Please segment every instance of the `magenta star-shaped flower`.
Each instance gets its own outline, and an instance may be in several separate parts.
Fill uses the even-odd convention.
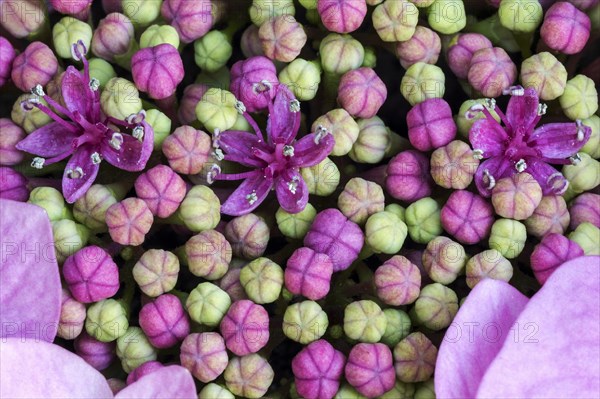
[[[34,106],[51,117],[54,121],[34,131],[17,145],[18,149],[36,155],[31,166],[40,169],[44,166],[60,161],[70,156],[63,175],[62,185],[63,195],[68,203],[73,203],[84,194],[94,181],[98,173],[101,161],[104,159],[112,165],[127,171],[139,171],[144,169],[153,149],[153,129],[144,119],[145,115],[143,111],[136,115],[132,115],[124,121],[102,115],[100,104],[99,81],[89,76],[89,66],[85,56],[87,50],[80,40],[72,49],[73,57],[84,63],[84,73],[80,72],[72,66],[68,67],[62,79],[61,90],[65,106],[60,104],[45,93],[40,84],[32,89],[33,97],[23,104],[26,110]],[[53,110],[41,103],[40,98],[44,99]],[[62,113],[68,120],[61,118],[56,112]]]
[[[496,181],[525,171],[533,176],[540,185],[544,195],[562,195],[568,187],[568,182],[560,172],[550,164],[569,164],[578,162],[577,152],[585,145],[591,134],[591,128],[583,125],[580,121],[568,123],[551,123],[535,128],[541,117],[546,112],[546,105],[539,103],[538,96],[534,89],[517,86],[509,88],[506,94],[512,94],[505,114],[495,107],[495,100],[488,100],[488,106],[496,111],[504,126],[493,118],[488,109],[481,104],[474,105],[467,112],[466,117],[471,118],[481,111],[486,117],[476,121],[470,129],[469,138],[474,150],[474,156],[479,159],[489,158],[480,164],[475,175],[475,183],[482,196],[489,197]]]
[[[283,209],[290,213],[298,213],[304,209],[308,201],[308,189],[300,173],[300,167],[309,167],[319,164],[331,151],[335,143],[334,137],[324,128],[320,127],[314,132],[296,140],[296,136],[300,125],[300,103],[285,85],[278,85],[264,92],[272,98],[269,102],[269,116],[267,124],[267,139],[264,140],[262,132],[256,123],[246,111],[242,103],[238,102],[238,111],[242,113],[254,130],[255,134],[243,131],[215,131],[213,138],[213,145],[218,158],[237,163],[253,169],[246,172],[234,174],[225,174],[214,164],[208,175],[209,182],[216,180],[244,180],[221,207],[222,213],[234,216],[246,214],[258,207],[267,196],[270,190],[274,188],[279,203]]]

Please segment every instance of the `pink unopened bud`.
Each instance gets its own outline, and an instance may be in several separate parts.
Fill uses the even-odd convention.
[[[45,86],[54,76],[58,69],[58,61],[52,50],[44,43],[37,41],[28,45],[24,52],[18,55],[13,62],[11,74],[11,78],[14,84],[22,91],[29,91],[38,84]]]
[[[0,166],[0,199],[8,199],[21,202],[27,201],[29,197],[29,189],[27,188],[28,180],[25,176],[9,167],[4,167]]]
[[[302,295],[311,300],[318,300],[324,298],[329,293],[331,278],[333,271],[333,264],[330,258],[326,254],[318,253],[307,247],[302,247],[293,252],[287,262],[287,266],[285,269],[285,286],[292,294]]]
[[[505,50],[499,47],[494,47],[490,48],[486,48],[476,51],[471,59],[467,78],[470,85],[476,90],[480,92],[486,97],[497,97],[502,94],[503,90],[511,86],[517,76],[517,68],[508,55]]]
[[[443,207],[441,211],[441,221],[443,228],[457,240],[462,243],[467,244],[475,244],[489,236],[494,220],[494,213],[492,205],[484,198],[465,190],[457,190],[452,193]]]
[[[152,225],[154,219],[152,213],[144,200],[137,198],[128,198],[110,206],[106,213],[106,223],[108,227],[111,238],[116,242],[123,245],[139,245],[144,242],[146,233],[148,233]]]
[[[50,0],[52,7],[58,12],[62,14],[71,15],[75,16],[87,10],[91,4],[93,0]]]
[[[375,116],[387,98],[387,90],[385,85],[382,80],[378,77],[374,70],[366,67],[362,67],[348,72],[342,76],[338,89],[338,101],[345,110],[353,116],[367,119]]]
[[[12,68],[12,64],[15,57],[16,57],[16,53],[11,43],[4,37],[0,36],[0,87],[4,85],[10,77]]]
[[[490,40],[483,35],[478,33],[458,34],[451,42],[447,54],[448,65],[457,77],[461,79],[467,79],[469,69],[472,57],[476,51],[487,48],[492,48],[492,44]]]
[[[164,294],[143,306],[139,315],[139,320],[140,326],[146,335],[149,341],[154,347],[162,349],[171,347],[188,335],[190,330],[190,324],[189,319],[179,299],[175,296],[171,294]]]
[[[379,343],[361,343],[354,346],[348,356],[348,361],[345,367],[345,376],[347,380],[360,394],[370,398],[378,397],[385,393],[393,388],[395,381],[395,375],[392,352],[386,345]]]
[[[149,374],[162,368],[165,367],[163,364],[157,361],[148,361],[137,367],[127,376],[127,386],[132,384],[144,376]]]
[[[240,45],[244,56],[248,58],[256,56],[264,55],[264,54],[258,33],[259,31],[259,27],[251,23],[244,31],[242,35]]]
[[[108,342],[101,342],[92,337],[84,330],[75,340],[74,345],[75,353],[97,370],[102,370],[107,368],[115,358],[116,341]]]
[[[27,136],[24,131],[10,119],[6,118],[2,118],[0,121],[0,165],[9,165],[7,166],[15,165],[21,162],[24,157],[24,153],[16,149],[16,145]],[[0,48],[0,52],[4,49]]]
[[[60,337],[64,339],[70,340],[74,339],[80,335],[83,329],[86,316],[86,310],[85,305],[79,302],[72,297],[68,290],[62,288],[62,297],[60,317],[57,334]]]
[[[266,345],[269,339],[269,316],[266,310],[260,305],[256,304],[249,300],[241,300],[232,304],[220,325],[220,331],[225,340],[227,348],[236,355],[243,356],[252,353],[256,353]]]
[[[376,269],[374,279],[377,290],[377,296],[387,304],[397,306],[409,304],[415,301],[419,296],[421,284],[421,273],[418,267],[404,256],[396,255],[384,263]]]
[[[169,167],[165,165],[158,165],[153,168],[145,172],[136,179],[135,185],[136,195],[145,201],[152,214],[161,218],[165,218],[173,214],[177,209],[184,198],[186,193],[186,185],[183,179]]]
[[[176,48],[166,42],[156,46],[142,49],[135,53],[131,61],[132,72],[133,78],[137,88],[142,91],[148,93],[151,98],[156,99],[163,99],[172,95],[175,91],[179,83],[183,80],[184,74],[184,69],[182,60],[180,55]]]
[[[245,105],[248,112],[256,112],[264,110],[268,107],[277,84],[279,84],[277,73],[274,63],[268,58],[263,56],[256,56],[235,63],[231,69],[231,80],[230,89],[233,94]]]
[[[446,101],[440,98],[432,98],[415,105],[407,114],[408,134],[411,144],[416,148],[422,151],[428,151],[446,145],[456,137],[457,128],[453,119],[452,110]]]
[[[530,259],[531,267],[537,280],[543,285],[553,272],[561,265],[567,261],[584,255],[583,249],[575,242],[562,235],[553,233],[545,236],[539,244],[535,247]]]
[[[569,212],[571,217],[570,224],[571,229],[576,229],[581,223],[588,222],[600,228],[600,195],[592,193],[584,193],[577,197],[570,205]]]
[[[573,4],[564,1],[553,4],[546,12],[540,32],[543,41],[551,48],[566,54],[575,54],[581,51],[586,44],[590,36],[591,22],[589,17],[583,12],[577,9]]]
[[[259,36],[263,50],[266,56],[274,60],[285,62],[292,62],[299,54],[307,40],[307,37],[301,24],[296,21],[293,16],[289,15],[281,15],[264,22],[259,29]]]
[[[396,49],[396,54],[402,67],[406,69],[418,62],[424,62],[430,64],[436,64],[441,50],[441,40],[438,34],[431,29],[421,26],[417,26],[414,34],[408,41],[398,42]]]
[[[90,303],[99,301],[103,299],[109,298],[116,294],[119,288],[119,271],[117,266],[108,253],[103,249],[97,246],[89,246],[83,248],[67,258],[63,266],[63,275],[70,291],[77,300],[84,303]]]
[[[317,10],[324,26],[330,31],[340,33],[348,33],[354,31],[360,27],[365,17],[367,10],[367,5],[365,0],[319,0],[317,3]]]
[[[46,22],[46,8],[43,0],[21,0],[17,1],[1,1],[0,6],[2,13],[0,20],[0,25],[14,37],[18,39],[26,38],[28,36],[37,34],[41,31]]]
[[[397,199],[411,202],[429,196],[432,188],[432,180],[429,171],[429,160],[422,152],[411,150],[407,150],[397,155],[389,162],[387,170],[386,189],[391,196]]]
[[[181,351],[180,358],[182,366],[187,368],[193,375],[197,379],[205,383],[212,381],[219,377],[228,365],[228,355],[223,338],[218,333],[212,332],[205,333],[195,333],[191,334],[185,338],[181,346]]]
[[[211,11],[212,7],[210,0],[196,0],[192,1],[186,0],[166,0],[162,3],[161,14],[165,20],[171,24],[177,31],[182,42],[189,43],[205,35],[210,29],[213,23],[213,19]]]
[[[134,28],[132,23],[127,16],[117,12],[109,14],[98,23],[93,35],[91,45],[92,52],[97,56],[106,60],[111,61],[117,56],[125,54],[130,48],[131,42],[134,38]]]
[[[292,370],[295,377],[296,389],[299,395],[307,399],[330,399],[334,397],[339,388],[341,378],[344,370],[345,356],[325,340],[319,340],[309,344],[292,359]]]
[[[202,171],[203,166],[208,159],[212,150],[211,138],[208,134],[200,130],[197,130],[190,126],[180,126],[170,135],[163,142],[162,149],[172,169],[176,172],[184,174],[196,174]]]

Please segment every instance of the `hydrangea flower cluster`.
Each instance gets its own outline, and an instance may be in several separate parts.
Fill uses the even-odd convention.
[[[600,6],[599,0],[491,0],[476,3],[457,0],[256,0],[241,2],[215,0],[29,0],[0,2],[0,84],[3,100],[13,105],[0,108],[0,394],[1,398],[135,398],[232,399],[236,398],[371,399],[528,397],[600,397],[600,191],[600,119],[598,110]]]

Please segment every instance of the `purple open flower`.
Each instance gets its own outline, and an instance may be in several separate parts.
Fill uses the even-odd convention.
[[[55,121],[34,131],[17,145],[17,149],[37,155],[33,160],[32,166],[38,169],[71,156],[64,171],[62,185],[63,194],[67,202],[72,203],[82,196],[93,183],[98,173],[101,161],[104,159],[112,165],[127,171],[139,171],[144,169],[153,149],[153,129],[144,119],[146,113],[133,114],[124,120],[104,116],[101,111],[100,104],[99,81],[89,76],[89,66],[85,56],[87,50],[81,41],[72,47],[73,58],[84,63],[84,73],[80,72],[72,66],[68,67],[63,77],[61,87],[64,107],[45,93],[41,85],[36,85],[32,91],[33,96],[22,106],[30,109],[35,106]],[[46,106],[40,100],[41,96],[54,110]],[[66,115],[68,120],[62,119],[56,112]]]
[[[600,256],[586,257],[571,260],[559,267],[550,277],[542,288],[530,300],[513,287],[503,281],[486,279],[477,284],[464,303],[446,334],[438,354],[434,379],[436,396],[442,398],[525,398],[558,397],[600,398],[600,346],[600,316],[597,305],[600,301],[599,270]]]
[[[476,104],[467,111],[466,118],[471,118],[481,111],[486,117],[475,122],[469,132],[470,141],[474,149],[474,157],[479,159],[490,158],[480,164],[475,175],[476,185],[481,195],[489,198],[497,180],[526,171],[534,177],[540,185],[544,195],[561,195],[567,190],[568,182],[563,175],[549,164],[569,164],[578,162],[577,152],[585,145],[591,134],[591,128],[583,125],[580,120],[573,123],[551,123],[535,128],[541,117],[546,111],[546,105],[540,103],[535,89],[517,86],[507,89],[505,93],[512,95],[505,114],[496,106],[493,99],[488,100],[488,106],[499,115],[504,126],[497,122],[484,104]]]
[[[300,125],[300,103],[285,85],[280,85],[263,93],[272,96],[268,104],[269,112],[266,141],[256,123],[247,112],[243,103],[238,101],[236,107],[254,129],[255,134],[243,131],[215,131],[213,138],[213,145],[218,158],[234,162],[253,169],[247,172],[232,174],[223,174],[217,164],[213,166],[208,174],[208,181],[219,180],[245,180],[220,208],[222,213],[234,216],[246,214],[252,211],[262,203],[271,189],[275,189],[278,201],[283,209],[290,213],[298,213],[304,209],[308,201],[308,188],[300,173],[300,168],[317,165],[332,151],[335,142],[334,138],[327,129],[320,127],[315,132],[296,140],[296,136]]]

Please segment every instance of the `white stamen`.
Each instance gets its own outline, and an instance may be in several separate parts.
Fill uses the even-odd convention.
[[[577,132],[577,141],[583,141],[585,137],[585,130],[581,120],[576,120]]]
[[[34,105],[40,104],[40,100],[38,96],[35,95],[21,102],[21,106],[24,111],[30,111],[36,106]]]
[[[537,115],[540,116],[545,115],[547,111],[547,105],[543,103],[539,103],[538,106]]]
[[[495,178],[490,174],[489,170],[485,169],[483,173],[484,175],[483,180],[486,185],[486,188],[490,190],[494,188],[496,184]],[[487,184],[486,182],[487,179]]]
[[[143,126],[139,125],[132,130],[132,136],[139,141],[142,141],[144,136],[144,130]]]
[[[477,117],[477,115],[483,111],[485,107],[481,104],[475,104],[469,108],[465,113],[465,117],[467,120],[471,120]]]
[[[246,199],[250,205],[253,205],[258,199],[256,192],[256,191],[253,190],[252,193],[248,194],[246,197]]]
[[[221,172],[221,168],[216,164],[212,164],[208,172],[207,171],[206,179],[208,184],[213,184],[216,178]]]
[[[527,169],[527,165],[524,159],[520,159],[515,165],[515,169],[520,173],[526,170]]]
[[[40,84],[36,84],[31,90],[31,92],[32,94],[40,97],[44,97],[46,95],[43,88]]]
[[[220,148],[216,148],[213,152],[212,155],[213,153],[214,158],[220,161],[224,159],[224,155],[221,149]]]
[[[518,96],[522,96],[525,94],[525,90],[523,87],[519,86],[512,86],[508,88],[503,90],[503,94],[506,95]]]
[[[246,108],[242,101],[236,100],[235,104],[234,106],[238,113],[242,115],[246,112]]]
[[[294,99],[290,101],[290,106],[289,108],[291,112],[296,113],[300,111],[300,102],[296,99]]]
[[[121,146],[124,141],[123,137],[121,133],[117,132],[113,133],[110,142],[109,140],[109,145],[114,149],[118,151],[121,149]]]
[[[268,91],[272,89],[272,87],[271,83],[265,80],[253,84],[252,89],[255,94],[262,93],[266,91]]]
[[[294,147],[289,145],[287,145],[283,147],[283,155],[287,157],[293,157],[294,155]]]
[[[89,84],[89,86],[92,91],[96,91],[98,90],[100,86],[100,82],[99,80],[95,78],[91,78]]]
[[[219,128],[215,128],[213,134],[212,147],[218,149],[220,146],[219,140],[220,136],[220,132],[221,133]]]
[[[582,160],[579,154],[580,153],[576,153],[576,154],[570,157],[569,158],[570,161],[572,165],[578,165],[581,161]]]
[[[557,195],[561,195],[565,193],[569,185],[569,183],[560,172],[556,172],[548,177],[547,184],[552,187],[552,191]],[[558,182],[562,185],[557,185]]]
[[[142,109],[136,114],[131,114],[126,118],[126,122],[130,124],[139,124],[143,122],[145,120],[146,116],[146,111]]]
[[[68,178],[73,179],[77,179],[82,178],[85,174],[82,168],[78,166],[74,170],[72,169],[67,170],[66,173]]]
[[[77,61],[81,61],[81,60],[87,53],[87,49],[85,45],[82,40],[78,40],[76,44],[75,42],[71,47],[71,54],[73,59]]]
[[[297,189],[298,185],[298,183],[296,179],[293,180],[287,183],[288,189],[292,194],[296,194]]]
[[[31,163],[31,167],[35,168],[36,169],[42,169],[44,165],[46,160],[44,158],[40,157],[34,157]]]
[[[480,149],[474,149],[472,153],[473,154],[473,158],[479,160],[483,159],[483,151]]]
[[[321,125],[318,125],[316,129],[314,140],[315,144],[319,144],[322,139],[327,135],[329,134],[329,130]]]
[[[90,157],[93,164],[97,165],[101,163],[101,157],[99,153],[97,152],[93,152]]]
[[[496,106],[496,100],[493,98],[487,98],[486,100],[485,98],[487,108],[494,110]]]

